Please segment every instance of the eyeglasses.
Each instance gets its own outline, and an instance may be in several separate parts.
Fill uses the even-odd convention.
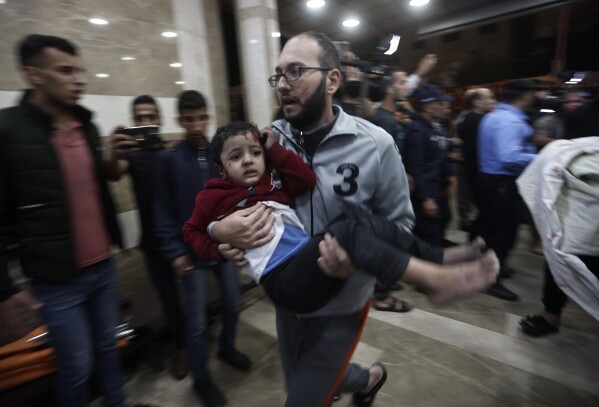
[[[283,73],[273,75],[268,78],[269,85],[272,87],[276,87],[281,77],[284,77],[287,82],[290,83],[300,79],[304,70],[313,70],[328,71],[334,68],[312,67],[295,67],[290,69]]]

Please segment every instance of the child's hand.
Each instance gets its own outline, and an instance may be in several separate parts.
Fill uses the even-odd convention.
[[[277,141],[277,137],[271,128],[263,128],[261,132],[261,137],[262,143],[263,143],[266,150],[270,149]]]
[[[242,267],[248,264],[247,260],[244,257],[245,251],[237,248],[229,244],[219,244],[218,247],[220,254],[226,259],[233,262],[238,267]]]

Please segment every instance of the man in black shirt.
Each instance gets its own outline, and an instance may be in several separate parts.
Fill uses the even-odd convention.
[[[469,215],[473,205],[473,194],[475,186],[475,182],[478,171],[477,146],[478,127],[483,116],[494,108],[496,101],[494,93],[490,90],[485,88],[469,89],[465,94],[465,102],[467,110],[456,120],[457,135],[462,141],[462,157],[463,161],[459,168],[459,211],[461,226],[461,230],[471,231],[471,237],[477,236],[476,230],[472,230],[472,226]]]

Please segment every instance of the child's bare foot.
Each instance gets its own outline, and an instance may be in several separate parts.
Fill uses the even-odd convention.
[[[487,287],[497,280],[496,279],[499,269],[499,262],[493,250],[488,250],[480,260],[457,264],[453,265],[448,271],[447,267],[442,267],[438,270],[436,278],[430,280],[428,287],[423,287],[427,294],[430,302],[436,305],[444,305],[454,300],[479,291]]]
[[[448,248],[444,250],[443,264],[449,264],[456,263],[478,259],[486,246],[485,242],[481,237],[477,237],[472,241],[470,243],[453,247]]]

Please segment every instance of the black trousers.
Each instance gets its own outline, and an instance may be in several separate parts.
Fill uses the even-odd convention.
[[[429,217],[425,215],[422,206],[422,202],[412,201],[416,219],[414,230],[414,234],[419,238],[433,245],[443,245],[445,228],[450,219],[450,215],[448,201],[446,197],[443,197],[435,199],[438,209],[438,215],[435,217]]]
[[[546,311],[549,313],[556,315],[560,315],[567,301],[568,297],[559,287],[556,283],[547,263],[545,263],[544,271],[545,275],[543,290],[543,296],[542,301]],[[579,256],[581,260],[594,275],[599,279],[599,257],[593,256]]]
[[[404,231],[382,216],[371,214],[363,210],[353,208],[346,211],[344,216],[335,220],[320,233],[311,238],[305,246],[290,260],[264,276],[260,282],[271,299],[276,305],[294,313],[311,313],[322,307],[334,297],[344,284],[345,280],[327,276],[319,268],[317,260],[320,256],[318,245],[324,238],[326,232],[334,236],[348,253],[356,267],[374,275],[382,285],[388,287],[403,276],[412,255],[432,262],[441,263],[443,256],[443,248],[434,247],[416,238],[409,232]]]
[[[524,204],[517,189],[516,177],[510,176],[485,174],[479,173],[477,181],[477,201],[479,205],[480,217],[477,223],[477,231],[484,239],[488,248],[494,249],[502,267],[516,240],[518,225],[520,221]]]

